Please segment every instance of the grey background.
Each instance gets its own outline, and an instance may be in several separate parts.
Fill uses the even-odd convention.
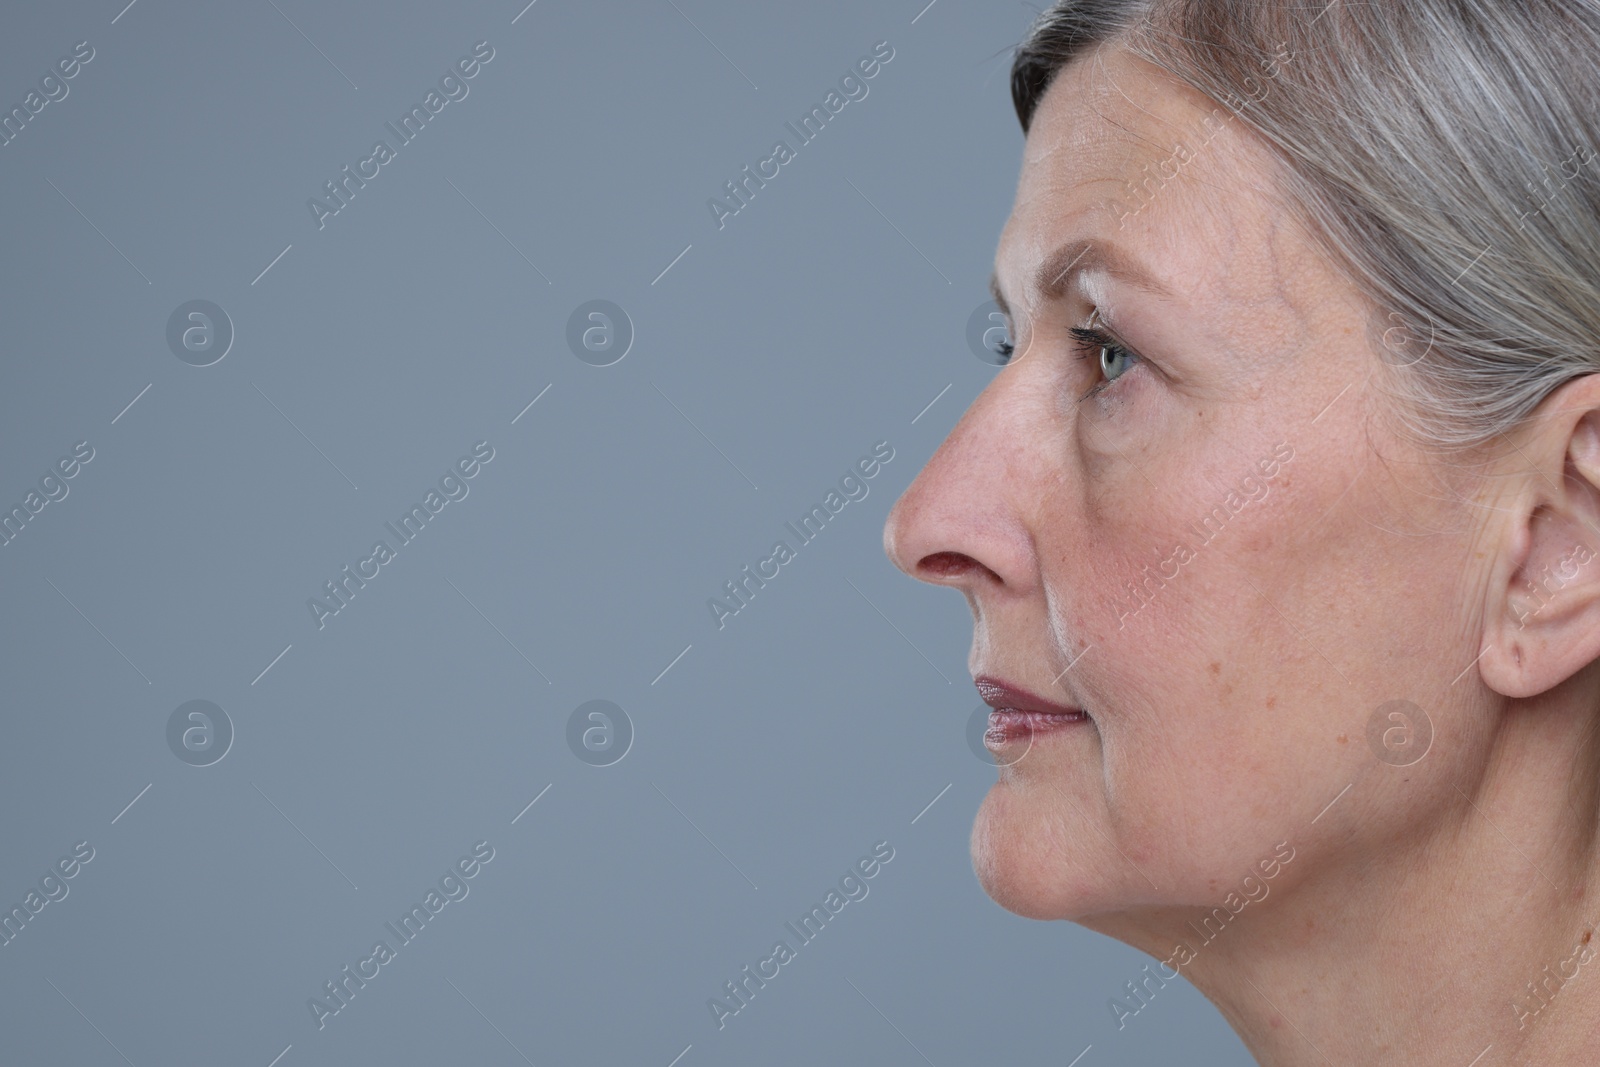
[[[341,5],[118,0],[7,6],[0,24],[0,105],[9,110],[82,39],[96,55],[0,155],[4,320],[0,391],[0,503],[8,508],[81,439],[96,456],[0,555],[4,664],[0,903],[9,909],[78,840],[96,855],[0,954],[0,1058],[9,1064],[338,1063],[733,1064],[1248,1063],[1217,1013],[1181,979],[1118,1032],[1107,1004],[1148,958],[1070,924],[1028,922],[988,901],[969,867],[970,819],[995,773],[967,749],[969,618],[957,594],[911,582],[882,556],[885,513],[992,373],[965,345],[1013,192],[1022,141],[1008,101],[1009,52],[1036,11],[1031,5],[945,0],[731,4],[721,0]],[[306,1003],[481,838],[496,851],[469,889],[319,1031]],[[319,631],[305,603],[376,540],[479,439],[497,450],[469,489]],[[496,51],[469,87],[320,231],[305,205],[481,39]],[[896,850],[869,887],[719,1032],[706,1005],[880,839]],[[705,604],[883,438],[896,458],[720,632]],[[720,232],[706,206],[882,39],[896,53],[854,101]],[[626,359],[596,369],[566,348],[567,316],[596,297],[624,307],[637,335]],[[592,768],[567,748],[567,716],[591,698],[619,703],[637,731],[626,759]],[[225,359],[197,369],[167,349],[167,316],[193,298],[224,307],[237,334]],[[220,763],[187,766],[166,745],[168,716],[194,698],[220,704],[236,733]]]

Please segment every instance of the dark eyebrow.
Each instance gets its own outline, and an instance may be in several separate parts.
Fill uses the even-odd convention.
[[[1069,288],[1074,275],[1093,269],[1103,270],[1133,286],[1157,296],[1173,298],[1172,291],[1154,278],[1131,256],[1120,248],[1094,238],[1076,240],[1062,246],[1047,257],[1034,274],[1033,288],[1048,300],[1059,297]],[[1001,292],[997,272],[992,272],[990,280],[990,292],[996,304],[1010,317],[1011,311]]]

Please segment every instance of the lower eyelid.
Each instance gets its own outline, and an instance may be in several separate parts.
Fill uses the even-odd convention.
[[[1135,371],[1144,361],[1130,352],[1128,355],[1130,362],[1126,370],[1114,380],[1099,382],[1080,398],[1080,403],[1095,397],[1105,395]]]

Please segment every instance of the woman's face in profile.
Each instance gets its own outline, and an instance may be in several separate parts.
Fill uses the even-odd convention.
[[[892,510],[884,536],[890,558],[913,577],[961,589],[974,615],[971,673],[1088,714],[1082,722],[1059,716],[990,733],[1001,769],[972,830],[973,863],[990,896],[1029,917],[1078,919],[1177,904],[1216,903],[1283,842],[1310,860],[1286,865],[1271,886],[1275,893],[1305,882],[1319,864],[1397,845],[1452,801],[1452,756],[1470,746],[1439,743],[1466,721],[1435,721],[1435,756],[1327,807],[1375,759],[1366,739],[1375,708],[1394,699],[1433,703],[1477,656],[1487,562],[1474,551],[1483,512],[1443,482],[1443,466],[1402,441],[1379,385],[1396,371],[1380,358],[1373,313],[1281,205],[1273,161],[1228,112],[1118,52],[1067,66],[1048,90],[1030,126],[1015,205],[998,246],[995,274],[1016,350]]]

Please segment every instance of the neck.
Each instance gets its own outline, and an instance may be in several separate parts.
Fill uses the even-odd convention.
[[[1193,959],[1178,968],[1221,1010],[1262,1067],[1363,1064],[1575,1067],[1600,1062],[1600,803],[1592,706],[1573,688],[1560,687],[1538,698],[1504,703],[1453,781],[1380,764],[1366,765],[1344,802],[1358,821],[1364,801],[1428,811],[1426,829],[1379,849],[1350,852],[1326,834],[1300,848],[1293,865],[1298,878],[1281,878],[1267,899],[1248,904],[1209,941],[1196,909],[1169,910],[1094,926],[1166,960],[1179,939],[1194,948]],[[1483,708],[1453,710],[1487,721]]]

